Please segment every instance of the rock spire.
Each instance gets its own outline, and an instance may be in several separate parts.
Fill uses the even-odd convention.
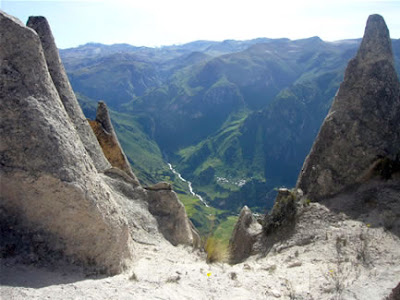
[[[56,88],[60,98],[70,118],[82,141],[85,148],[91,157],[98,171],[102,172],[111,167],[110,164],[104,156],[100,147],[80,107],[69,81],[65,70],[60,58],[57,46],[56,46],[54,38],[46,18],[39,16],[33,16],[28,18],[27,26],[33,29],[38,35],[40,39],[44,53],[49,73]]]
[[[102,100],[98,104],[96,115],[96,119],[93,121],[89,121],[90,125],[94,132],[105,156],[111,164],[112,166],[117,168],[123,171],[129,175],[133,180],[134,185],[138,187],[139,182],[132,170],[128,160],[119,142],[116,134],[112,125],[107,106]]]
[[[237,222],[235,225],[229,244],[230,256],[230,263],[234,264],[242,262],[252,254],[253,254],[253,246],[261,232],[261,226],[255,219],[252,214],[251,210],[246,206],[244,206],[241,211]]]
[[[296,186],[302,189],[310,199],[316,200],[333,195],[347,188],[364,180],[373,166],[378,163],[380,159],[396,159],[400,153],[400,85],[395,69],[389,33],[383,18],[378,15],[371,15],[368,19],[363,39],[357,54],[348,64],[343,81],[309,154],[305,161]]]

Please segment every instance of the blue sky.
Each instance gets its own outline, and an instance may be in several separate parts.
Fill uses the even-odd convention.
[[[37,1],[0,0],[0,8],[10,14],[17,17],[24,23],[30,15],[41,15],[47,17],[59,48],[75,47],[88,42],[97,42],[106,44],[119,43],[126,43],[138,46],[158,46],[184,43],[196,40],[250,39],[260,37],[279,38],[284,37],[295,39],[318,36],[327,41],[362,37],[368,14],[379,13],[384,17],[393,38],[400,38],[400,0],[241,0],[88,0],[84,1],[76,0],[63,1],[59,0]]]

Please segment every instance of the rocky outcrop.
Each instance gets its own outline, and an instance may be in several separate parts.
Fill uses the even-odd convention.
[[[368,175],[369,170],[382,159],[397,160],[400,154],[400,85],[394,66],[390,37],[389,32],[382,17],[378,15],[371,15],[368,20],[361,45],[355,58],[350,61],[346,70],[344,80],[323,123],[317,138],[305,162],[296,186],[302,190],[312,200],[318,200],[335,194],[355,184],[362,182]]]
[[[92,128],[102,149],[105,156],[111,164],[112,166],[117,168],[125,172],[133,179],[133,183],[135,186],[139,186],[139,182],[136,177],[132,170],[127,158],[119,142],[113,127],[111,121],[106,104],[104,102],[100,101],[97,108],[96,119],[92,121],[89,120],[90,125]]]
[[[295,190],[289,190],[285,188],[280,188],[273,207],[270,213],[266,215],[263,221],[263,229],[266,234],[269,234],[273,232],[278,228],[282,226],[286,226],[291,223],[294,219],[296,215],[298,206],[299,199],[303,196],[301,190],[293,191]]]
[[[171,191],[172,189],[172,185],[170,183],[164,182],[160,182],[151,186],[145,187],[148,190],[155,191],[159,191],[164,190]]]
[[[253,246],[261,232],[261,226],[255,219],[252,214],[251,210],[246,206],[244,206],[241,211],[237,222],[235,226],[229,243],[230,257],[230,262],[233,264],[239,263],[243,261],[251,255],[253,251]]]
[[[39,36],[45,56],[47,66],[52,80],[55,86],[59,96],[68,115],[79,135],[85,148],[89,154],[98,171],[101,172],[111,167],[110,164],[104,156],[94,135],[84,116],[74,93],[72,89],[59,55],[50,27],[47,21],[44,17],[30,17],[26,25],[34,30]]]
[[[134,242],[146,245],[160,244],[165,241],[159,229],[159,225],[156,218],[149,212],[148,195],[146,191],[140,186],[136,186],[131,178],[123,171],[116,168],[111,168],[103,174],[99,174],[103,181],[109,186],[111,193],[127,221],[130,235]],[[171,212],[172,215],[175,212]]]
[[[151,187],[147,187],[149,210],[155,217],[157,219],[159,230],[170,243],[174,245],[181,244],[190,245],[196,247],[200,247],[200,237],[197,231],[192,224],[187,216],[184,206],[178,198],[175,192],[170,189],[170,185],[163,183],[159,183]]]
[[[34,30],[25,26],[17,20],[0,11],[0,36],[1,40],[0,57],[0,130],[2,138],[0,146],[1,181],[0,226],[2,241],[0,248],[0,256],[15,255],[16,251],[22,255],[57,260],[62,257],[106,273],[115,274],[125,269],[133,257],[137,244],[153,245],[165,242],[162,234],[173,244],[199,245],[200,238],[188,219],[184,208],[169,184],[160,183],[148,191],[141,186],[131,169],[116,136],[105,103],[100,103],[94,127],[97,138],[84,117],[71,88],[62,65],[47,21],[41,17],[31,17],[28,23]]]
[[[0,151],[1,177],[0,210],[3,224],[7,223],[9,217],[17,219],[20,226],[29,230],[44,233],[47,237],[46,243],[49,249],[62,252],[65,256],[108,273],[117,273],[124,269],[132,257],[133,249],[127,220],[123,215],[109,187],[104,183],[84,145],[74,123],[69,116],[50,75],[40,38],[35,31],[25,26],[17,20],[0,11],[0,36],[1,40],[0,55],[0,122],[1,140]],[[8,230],[13,231],[11,225]]]

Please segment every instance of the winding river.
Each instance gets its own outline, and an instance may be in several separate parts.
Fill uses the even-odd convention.
[[[196,197],[207,207],[209,207],[205,200],[198,194],[193,191],[192,183],[189,181],[183,178],[181,174],[174,169],[170,163],[168,163],[168,165],[170,169],[173,173],[179,177],[179,179],[186,183],[187,183],[189,190],[192,195]]]

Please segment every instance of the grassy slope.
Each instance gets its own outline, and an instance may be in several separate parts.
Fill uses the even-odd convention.
[[[197,144],[182,148],[178,152],[177,168],[192,181],[196,189],[217,207],[228,208],[236,212],[245,204],[261,212],[272,206],[275,193],[272,189],[278,186],[292,186],[295,182],[297,175],[313,141],[320,125],[330,105],[331,100],[339,86],[346,63],[353,55],[354,49],[344,52],[317,39],[311,39],[296,42],[290,45],[284,40],[280,46],[299,49],[307,45],[302,53],[279,51],[260,44],[244,52],[222,57],[217,65],[215,61],[212,70],[224,69],[219,65],[224,64],[224,68],[241,71],[237,72],[224,73],[224,77],[213,85],[223,84],[227,79],[240,85],[244,100],[251,107],[251,99],[260,99],[254,95],[255,90],[249,93],[246,86],[242,85],[245,80],[236,79],[253,78],[259,71],[259,64],[276,70],[273,76],[285,77],[289,74],[299,74],[298,78],[284,88],[260,111],[249,110],[241,117],[227,119],[220,129]],[[241,188],[234,184],[245,179],[248,184]],[[218,176],[229,181],[217,180]],[[204,76],[205,83],[210,77]],[[275,61],[271,65],[271,56]],[[250,71],[249,76],[242,76]]]
[[[266,178],[265,172],[266,156],[265,142],[267,129],[256,117],[255,122],[251,122],[253,118],[252,114],[247,111],[243,111],[230,117],[216,133],[205,140],[196,145],[181,149],[178,153],[179,159],[177,166],[180,171],[193,182],[196,190],[215,206],[224,209],[228,209],[237,213],[245,204],[260,212],[264,212],[272,206],[275,193],[272,189],[279,185],[279,181],[274,181],[274,178]]]
[[[185,206],[186,211],[189,217],[205,241],[206,237],[212,236],[216,239],[222,243],[227,245],[231,236],[233,229],[238,217],[230,214],[229,212],[211,207],[207,207],[197,198],[187,194],[178,193],[178,197]]]

